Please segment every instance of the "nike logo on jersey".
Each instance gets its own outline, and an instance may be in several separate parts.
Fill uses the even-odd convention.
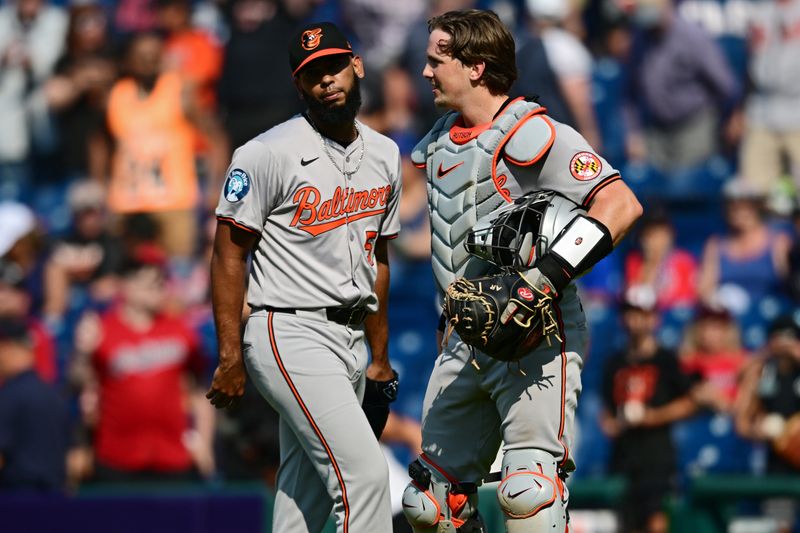
[[[312,163],[318,159],[319,159],[319,157],[315,157],[315,158],[307,160],[306,160],[303,158],[300,160],[301,166],[306,166]]]
[[[441,179],[445,176],[464,163],[463,161],[462,161],[444,170],[441,162],[440,164],[437,171],[437,179]]]
[[[332,197],[323,201],[320,192],[316,187],[310,186],[303,187],[297,190],[292,201],[298,206],[290,226],[298,228],[314,236],[321,234],[356,220],[373,216],[384,214],[391,192],[391,184],[381,187],[358,191],[352,188],[337,187]]]

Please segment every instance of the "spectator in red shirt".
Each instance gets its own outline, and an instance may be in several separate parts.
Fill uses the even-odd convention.
[[[649,287],[657,296],[657,308],[662,311],[681,306],[693,307],[697,299],[696,279],[697,275],[697,262],[689,252],[675,247],[675,232],[665,213],[655,210],[641,224],[639,232],[639,247],[625,258],[625,284],[627,288],[641,286]]]
[[[118,304],[101,316],[87,315],[80,324],[76,336],[77,361],[74,376],[86,386],[81,403],[87,421],[97,418],[94,430],[95,480],[102,481],[193,480],[198,474],[209,475],[213,470],[211,443],[213,414],[203,399],[203,360],[196,335],[180,318],[165,314],[165,270],[163,262],[151,253],[150,257],[126,260],[120,270],[120,296]],[[95,402],[91,396],[94,389],[97,395]]]
[[[680,354],[681,367],[686,373],[699,378],[699,384],[693,388],[693,395],[698,403],[720,412],[730,412],[736,397],[741,372],[747,360],[747,354],[741,345],[740,332],[737,324],[731,314],[724,308],[703,306],[699,310],[693,323],[687,328]]]

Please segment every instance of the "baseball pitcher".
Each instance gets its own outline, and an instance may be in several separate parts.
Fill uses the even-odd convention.
[[[320,532],[333,508],[339,533],[370,533],[391,531],[387,464],[377,442],[388,415],[389,404],[396,397],[398,381],[387,357],[388,333],[386,315],[389,274],[386,242],[399,234],[398,207],[401,186],[399,149],[393,142],[354,119],[360,106],[359,81],[364,75],[363,64],[339,29],[331,23],[313,23],[301,29],[289,44],[289,57],[295,84],[309,109],[249,141],[234,153],[216,213],[219,220],[212,259],[213,304],[221,357],[208,396],[214,405],[223,409],[244,393],[245,369],[259,391],[280,415],[280,463],[272,530],[284,533]],[[251,311],[241,338],[247,258],[252,257],[247,298]]]

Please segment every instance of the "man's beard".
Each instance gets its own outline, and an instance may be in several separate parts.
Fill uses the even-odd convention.
[[[319,101],[305,91],[301,91],[304,99],[313,118],[322,125],[335,126],[352,123],[357,115],[362,103],[360,91],[360,83],[358,78],[354,76],[354,82],[353,86],[346,96],[344,104],[330,107]]]

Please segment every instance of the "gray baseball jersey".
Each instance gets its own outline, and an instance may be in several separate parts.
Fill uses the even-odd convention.
[[[429,382],[423,408],[423,449],[425,457],[462,482],[476,482],[486,475],[502,439],[506,450],[534,448],[549,452],[567,469],[574,413],[581,388],[580,372],[587,342],[585,317],[573,284],[564,289],[561,300],[554,306],[562,341],[545,342],[519,362],[520,373],[464,344],[454,332],[446,339]],[[481,275],[491,269],[489,264],[464,252],[464,240],[477,219],[503,204],[531,191],[546,189],[558,191],[586,208],[601,189],[619,178],[619,173],[590,147],[574,129],[549,118],[538,104],[518,99],[506,104],[490,124],[470,129],[460,127],[457,113],[446,114],[413,151],[414,163],[427,169],[433,233],[432,245],[434,269],[441,291],[456,277]],[[469,364],[475,358],[479,370]]]
[[[398,207],[401,189],[399,149],[392,141],[358,122],[359,137],[346,148],[320,136],[304,116],[299,115],[248,142],[235,152],[217,208],[217,217],[259,235],[251,267],[248,298],[252,311],[244,333],[243,354],[248,374],[261,394],[280,414],[280,463],[272,529],[286,533],[307,533],[321,530],[333,508],[339,533],[392,530],[387,465],[362,408],[368,352],[363,325],[344,325],[327,319],[326,307],[364,307],[374,312],[378,305],[374,289],[378,269],[373,254],[376,240],[394,238],[399,232]]]
[[[251,307],[308,308],[366,306],[373,312],[378,306],[373,288],[377,271],[372,254],[376,238],[394,238],[399,232],[398,208],[401,189],[399,149],[394,142],[359,122],[361,136],[345,148],[328,139],[323,140],[303,115],[298,115],[244,144],[234,154],[216,212],[217,217],[261,235],[254,255],[248,291],[248,302]]]

